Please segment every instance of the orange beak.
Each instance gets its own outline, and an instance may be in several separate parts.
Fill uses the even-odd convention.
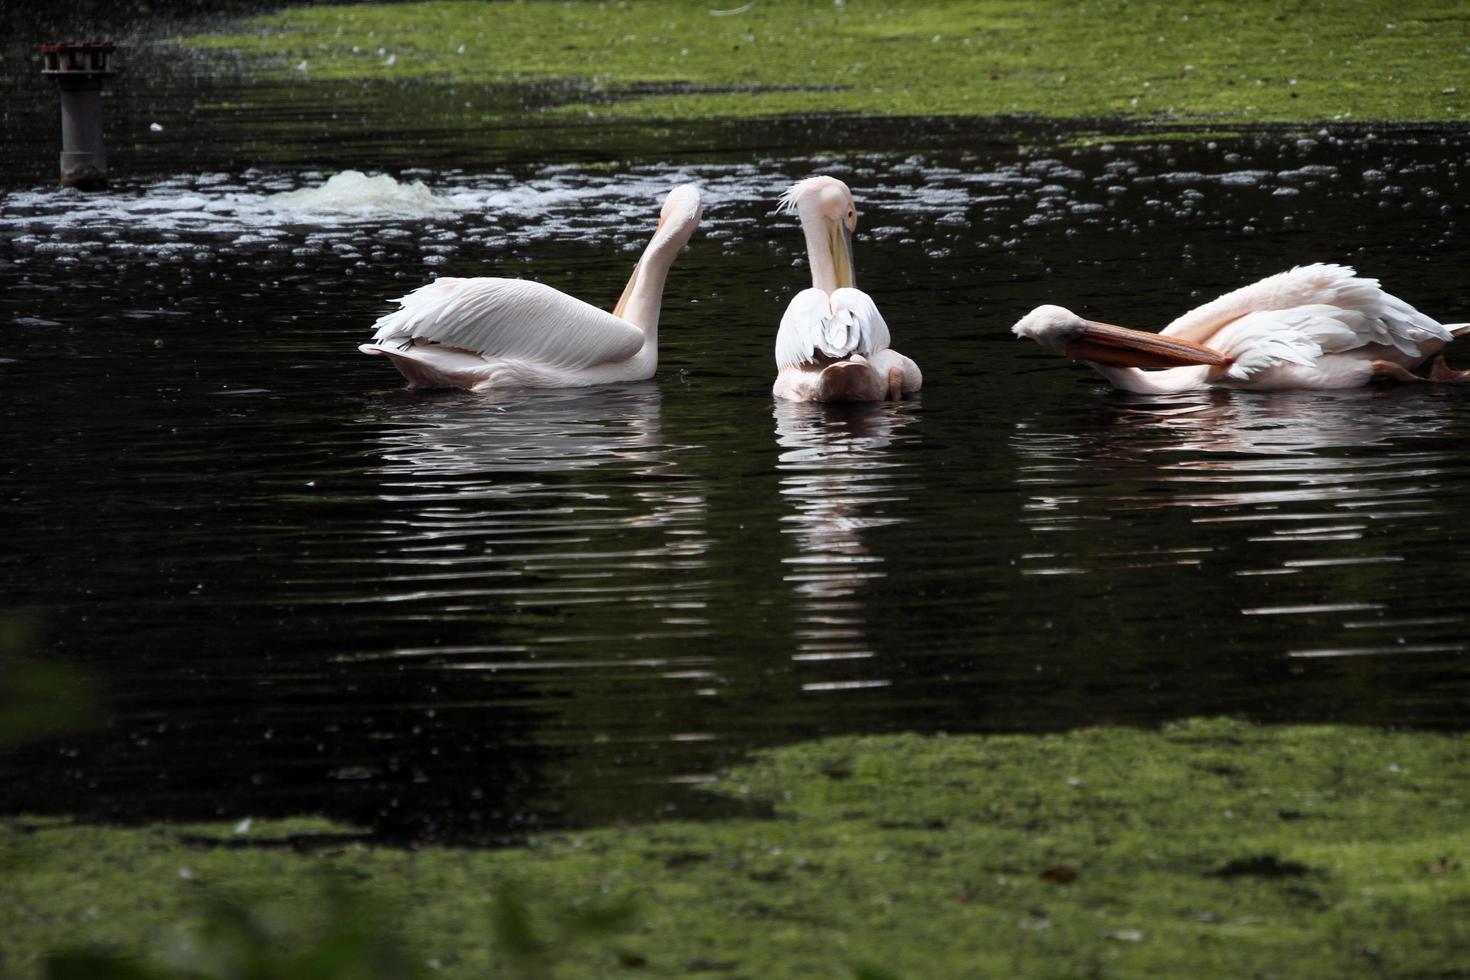
[[[1222,368],[1230,365],[1232,359],[1211,348],[1189,341],[1088,320],[1087,328],[1076,338],[1061,348],[1061,353],[1071,358],[1115,367],[1160,368],[1205,365]]]
[[[613,316],[622,317],[626,306],[636,283],[641,266],[641,258],[633,271],[623,291],[611,312]]]

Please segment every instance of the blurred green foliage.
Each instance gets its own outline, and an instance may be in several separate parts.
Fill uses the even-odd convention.
[[[513,879],[504,883],[496,890],[491,908],[492,937],[512,976],[532,980],[552,977],[560,953],[586,941],[603,940],[632,926],[637,917],[633,903],[626,899],[603,905],[563,909],[543,922],[537,922],[526,897],[526,885]]]
[[[36,630],[27,621],[17,618],[0,616],[0,745],[57,733],[81,727],[89,722],[94,696],[90,683],[75,669],[65,665],[41,661],[29,654],[36,642]]]
[[[247,898],[201,895],[173,942],[146,955],[89,946],[66,947],[43,956],[43,980],[411,980],[429,975],[433,964],[414,959],[394,924],[403,920],[402,912],[348,884],[342,875],[321,877],[313,905],[323,912],[306,920],[289,912],[291,907],[268,897]],[[605,942],[632,924],[636,917],[632,902],[624,901],[538,916],[527,899],[524,886],[511,880],[495,890],[486,928],[502,964],[495,975],[513,980],[548,979],[569,949],[586,942]]]
[[[144,960],[126,953],[81,947],[56,951],[45,957],[43,975],[48,980],[410,980],[425,973],[408,955],[385,910],[339,880],[328,878],[321,883],[319,899],[326,913],[317,926],[304,934],[296,923],[280,916],[268,901],[252,902],[216,897],[203,900],[196,920],[184,931],[180,942],[155,960]]]

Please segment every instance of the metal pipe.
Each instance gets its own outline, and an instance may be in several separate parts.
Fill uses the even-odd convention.
[[[62,150],[60,160],[60,184],[88,191],[107,187],[107,167],[102,132],[102,111],[101,92],[104,81],[116,72],[111,63],[115,47],[111,42],[53,42],[41,46],[44,61],[41,73],[52,77],[58,83],[61,97],[62,130]]]

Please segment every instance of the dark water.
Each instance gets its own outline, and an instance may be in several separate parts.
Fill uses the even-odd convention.
[[[327,813],[399,837],[492,840],[524,828],[719,810],[693,787],[752,748],[842,731],[1035,731],[1226,712],[1260,719],[1464,728],[1470,701],[1466,590],[1470,391],[1425,387],[1328,394],[1211,394],[1154,399],[1113,393],[1092,373],[1009,336],[1009,324],[1042,300],[1145,328],[1240,283],[1310,260],[1343,260],[1441,320],[1470,320],[1470,132],[1332,130],[1076,146],[1065,132],[1013,122],[859,121],[637,128],[457,128],[445,93],[254,88],[144,59],[112,108],[114,191],[97,197],[52,191],[54,118],[12,99],[0,159],[1,611],[38,625],[44,656],[78,665],[107,692],[96,730],[0,754],[0,810],[129,820]],[[607,306],[616,298],[667,188],[687,180],[705,188],[706,221],[668,280],[657,379],[616,388],[486,395],[405,393],[391,369],[354,351],[387,301],[438,274],[532,276]],[[805,274],[795,222],[770,211],[785,184],[816,171],[844,176],[859,197],[859,279],[885,312],[897,346],[925,369],[923,397],[897,406],[773,406],[774,326]],[[345,213],[277,197],[350,165],[424,183],[437,203]],[[8,94],[46,91],[13,72]]]

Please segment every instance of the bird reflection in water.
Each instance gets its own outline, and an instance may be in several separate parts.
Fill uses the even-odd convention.
[[[864,534],[873,529],[905,522],[904,505],[909,496],[901,478],[906,468],[893,452],[894,444],[913,435],[902,431],[915,420],[908,409],[888,404],[828,405],[800,402],[778,402],[774,410],[779,456],[780,493],[790,510],[783,518],[783,531],[796,544],[795,553],[783,559],[784,575],[800,606],[796,631],[798,661],[864,660],[874,655],[867,633],[865,592],[885,575],[882,556],[872,552]],[[887,685],[890,681],[869,676],[855,678],[849,670],[846,677],[833,672],[802,686],[803,690],[836,690]]]
[[[638,382],[615,387],[484,394],[402,395],[383,434],[383,463],[386,473],[424,477],[433,474],[447,477],[510,472],[556,472],[593,467],[616,461],[629,461],[655,467],[668,464],[661,429],[661,395],[654,382]]]
[[[1210,454],[1306,455],[1328,450],[1384,444],[1406,436],[1421,438],[1441,430],[1449,419],[1450,403],[1438,393],[1392,389],[1323,393],[1295,391],[1234,395],[1220,392],[1162,397],[1126,395],[1109,404],[1108,428],[1115,436],[1109,444],[1123,454],[1178,450]],[[1202,459],[1213,467],[1230,469],[1232,459]]]
[[[1440,459],[1444,454],[1423,450],[1406,452],[1405,441],[1422,444],[1451,422],[1452,402],[1433,393],[1399,390],[1326,393],[1285,392],[1260,394],[1199,393],[1168,396],[1121,395],[1108,401],[1087,424],[1070,425],[1061,432],[1043,435],[1031,423],[1012,439],[1021,461],[1022,482],[1049,482],[1045,475],[1086,467],[1093,476],[1099,464],[1135,465],[1149,462],[1155,478],[1166,482],[1243,483],[1292,479],[1299,495],[1309,497],[1332,493],[1330,488],[1355,481],[1362,469],[1389,466],[1399,469]],[[1167,503],[1206,506],[1241,502],[1240,493],[1176,498]],[[1380,450],[1393,446],[1391,458]]]
[[[395,569],[388,584],[397,603],[440,618],[491,616],[490,605],[544,610],[557,616],[558,628],[516,632],[516,649],[504,647],[504,632],[497,631],[495,669],[515,669],[513,653],[548,644],[560,651],[613,655],[607,636],[684,639],[703,630],[707,583],[700,575],[708,542],[706,493],[675,461],[680,448],[665,443],[661,422],[661,396],[656,384],[647,382],[597,388],[523,392],[501,399],[493,395],[410,396],[383,422],[379,500],[390,504],[371,533],[392,538],[379,561]],[[456,648],[464,669],[477,665],[473,644]],[[622,646],[634,658],[636,645],[630,640]]]
[[[1026,497],[1024,522],[1034,531],[1065,532],[1042,551],[1027,554],[1030,574],[1076,573],[1074,548],[1085,540],[1067,532],[1085,530],[1092,543],[1112,544],[1107,558],[1128,562],[1145,553],[1160,558],[1158,537],[1144,533],[1155,519],[1134,514],[1181,511],[1194,524],[1221,524],[1233,530],[1227,537],[1175,537],[1178,563],[1197,563],[1198,555],[1223,548],[1251,554],[1287,575],[1303,560],[1400,561],[1397,550],[1368,549],[1361,555],[1305,553],[1307,542],[1341,542],[1362,539],[1371,522],[1376,542],[1391,542],[1393,527],[1443,509],[1455,447],[1437,441],[1452,427],[1456,401],[1433,392],[1393,389],[1321,393],[1202,393],[1167,396],[1119,395],[1079,417],[1025,421],[1010,440],[1019,460],[1017,480]],[[1262,550],[1249,543],[1289,543],[1298,547],[1292,555]]]

